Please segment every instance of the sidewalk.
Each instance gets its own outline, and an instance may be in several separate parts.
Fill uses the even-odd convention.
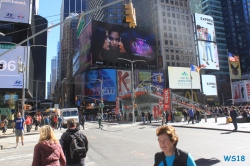
[[[6,135],[3,135],[2,130],[0,130],[0,141],[1,139],[1,138],[12,137],[16,136],[15,135],[15,133],[13,133],[13,128],[8,128],[6,132]],[[37,131],[36,129],[35,131],[35,126],[33,126],[30,132],[26,132],[26,128],[25,131],[25,135],[30,135],[39,134],[39,126]]]

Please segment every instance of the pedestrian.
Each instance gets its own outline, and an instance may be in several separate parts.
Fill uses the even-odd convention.
[[[185,109],[184,108],[182,113],[184,117],[184,121],[187,121],[187,113]]]
[[[169,111],[167,109],[165,115],[166,116],[165,119],[166,119],[165,124],[169,123],[168,122],[169,115]]]
[[[101,125],[102,121],[102,118],[100,114],[98,113],[96,117],[98,121],[99,127],[100,128],[102,129],[103,127],[102,123]]]
[[[191,120],[193,125],[194,123],[194,111],[192,106],[191,108],[188,112],[190,118],[189,118],[188,123],[188,125]]]
[[[174,113],[175,111],[174,110],[170,110],[171,114],[171,121],[173,124],[175,120],[174,117]]]
[[[158,140],[159,145],[162,151],[155,154],[155,159],[154,166],[181,166],[185,165],[190,166],[196,166],[196,164],[192,157],[190,153],[184,151],[178,148],[177,149],[177,145],[179,138],[175,132],[175,130],[172,126],[166,125],[165,126],[161,126],[157,128],[156,133]]]
[[[196,110],[196,123],[199,123],[200,121],[200,112],[197,108]]]
[[[143,123],[144,125],[145,121],[145,114],[143,110],[141,114],[141,115]]]
[[[149,110],[147,116],[150,123],[151,123],[152,114],[151,114]]]
[[[54,123],[54,129],[59,129],[57,128],[58,126],[58,116],[56,114],[53,119]]]
[[[42,126],[40,130],[40,137],[38,142],[35,146],[34,148],[34,152],[32,166],[45,166],[49,165],[58,166],[66,166],[66,159],[63,152],[62,148],[58,140],[55,136],[53,130],[49,125],[44,125],[46,126]]]
[[[26,123],[26,128],[27,132],[30,132],[33,121],[32,123],[32,119],[30,115],[28,115],[27,117],[26,115],[25,125]]]
[[[226,118],[226,124],[229,124],[229,118],[230,112],[226,107],[224,110],[224,114]]]
[[[8,121],[6,115],[3,119],[3,121],[1,123],[3,124],[2,129],[3,127],[3,132],[2,130],[3,135],[5,135],[7,130]]]
[[[162,125],[164,125],[166,122],[166,115],[165,111],[162,111],[162,116],[161,117],[162,121]]]
[[[45,124],[45,125],[49,125],[50,123],[49,117],[47,115],[44,120]]]
[[[16,148],[18,147],[19,139],[20,136],[21,138],[22,145],[24,145],[24,132],[25,124],[25,120],[22,116],[21,118],[21,114],[22,113],[18,112],[16,118],[14,119],[13,128],[13,134],[15,131],[16,139]]]
[[[235,129],[232,131],[237,131],[237,117],[238,115],[234,107],[232,106],[230,109],[230,115],[232,119],[232,123],[233,123]]]
[[[62,127],[62,117],[58,115],[58,130],[60,127],[60,131]]]
[[[127,113],[125,111],[124,116],[124,120],[127,120]]]
[[[85,129],[84,126],[85,122],[85,118],[84,115],[81,115],[80,122],[81,126],[82,124],[83,130]]]
[[[71,154],[71,148],[70,146],[72,142],[71,142],[74,136],[75,138],[76,136],[82,140],[84,144],[85,150],[85,157],[88,150],[88,141],[86,136],[81,132],[79,130],[76,126],[76,120],[72,118],[71,118],[67,120],[67,127],[68,129],[63,134],[61,137],[60,142],[61,145],[66,158],[66,165],[69,166],[84,166],[85,164],[84,157],[79,159],[72,159]]]

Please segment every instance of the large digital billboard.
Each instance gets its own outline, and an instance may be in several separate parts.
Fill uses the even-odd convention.
[[[90,66],[91,66],[91,58],[90,54],[91,44],[92,28],[92,23],[88,24],[82,32],[79,38],[80,54],[78,59],[76,63],[79,63],[79,72],[83,72],[85,70]]]
[[[191,69],[190,68],[180,67],[175,67],[169,66],[168,69],[169,84],[169,88],[174,89],[191,89],[191,85],[192,87],[192,89],[200,89],[200,77],[198,72],[191,71]],[[192,80],[191,82],[191,78],[192,76]]]
[[[214,22],[213,17],[206,15],[195,13],[195,18],[196,38],[198,45],[199,59],[200,63],[200,67],[203,69],[212,69],[219,70],[219,63],[217,47],[216,40],[215,30],[214,26]]]
[[[118,96],[122,96],[127,94],[130,93],[131,93],[131,71],[123,70],[117,70],[117,76],[118,92]]]
[[[92,101],[96,99],[96,100],[100,101],[101,99],[101,86],[102,88],[102,97],[104,102],[107,101],[116,101],[116,70],[114,69],[98,69],[94,70],[89,70],[85,72],[82,76],[83,84],[83,91],[82,93],[85,98],[85,101]]]
[[[154,77],[151,78],[152,82],[153,85],[160,88],[161,89],[165,88],[165,85],[164,72],[152,72],[152,76]],[[159,82],[158,78],[160,75],[161,78],[160,82]],[[156,76],[153,76],[154,75]]]
[[[0,69],[0,79],[1,79],[0,83],[0,87],[3,88],[22,88],[23,86],[23,74],[21,73],[18,74],[18,69],[17,58],[20,56],[23,61],[25,56],[26,60],[27,58],[28,57],[23,55],[28,53],[27,52],[25,53],[26,48],[22,46],[19,46],[9,52],[1,56],[0,57],[0,64],[3,64],[3,69]],[[10,47],[6,47],[9,45],[1,45],[0,54],[1,54],[6,51]],[[5,48],[7,49],[4,49]]]
[[[249,80],[246,80],[242,81],[232,82],[232,98],[234,102],[235,103],[250,102],[250,82]]]
[[[207,95],[208,96],[217,96],[217,86],[216,77],[213,75],[202,75],[202,83],[203,93]]]
[[[104,64],[108,62],[117,62],[130,63],[123,60],[119,60],[118,58],[123,58],[131,60],[144,60],[147,62],[136,62],[136,64],[144,64],[146,65],[151,64],[156,65],[155,43],[155,39],[154,35],[149,33],[140,31],[136,29],[132,29],[125,27],[121,25],[115,25],[96,21],[92,21],[92,31],[91,50],[92,60],[93,64]]]
[[[19,23],[23,23],[30,24],[30,14],[31,8],[30,4],[32,4],[32,0],[1,0],[0,5],[0,21],[15,22]]]

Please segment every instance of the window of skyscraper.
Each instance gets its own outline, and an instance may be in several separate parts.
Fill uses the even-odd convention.
[[[173,42],[175,43],[175,46],[178,46],[178,41]]]
[[[167,13],[167,16],[170,17],[170,13]]]
[[[186,63],[186,67],[189,67],[189,63]]]
[[[165,7],[167,8],[165,9],[170,10],[170,7],[168,6]]]
[[[178,5],[178,1],[175,1],[175,5]]]
[[[175,62],[172,62],[172,66],[175,66]]]
[[[179,55],[176,55],[176,60],[179,60]]]
[[[169,37],[172,38],[172,33],[169,33]]]
[[[176,21],[174,19],[173,21],[173,25],[176,25]]]
[[[173,4],[175,3],[171,0],[170,3]]]
[[[184,47],[187,47],[188,46],[186,41],[185,43],[184,41]]]
[[[174,39],[177,39],[177,34],[174,34]]]
[[[187,40],[187,36],[185,35],[183,36],[184,40]]]
[[[169,50],[167,46],[165,49],[166,52],[169,52]]]
[[[171,52],[174,52],[174,49],[172,48],[170,48]]]
[[[185,22],[183,20],[182,25],[183,26],[185,26]]]
[[[179,54],[179,49],[178,48],[175,49],[177,54],[178,52]],[[179,59],[179,56],[178,57]]]
[[[171,19],[168,19],[168,24],[171,24]]]
[[[180,41],[179,44],[179,46],[183,46],[182,41]],[[182,48],[181,51],[182,53]]]
[[[164,30],[167,30],[167,26],[165,24],[164,26]]]
[[[189,16],[186,16],[186,20],[189,20]]]
[[[164,17],[163,19],[163,23],[166,23],[166,19]]]
[[[165,0],[166,3],[169,3],[169,0]]]
[[[183,4],[184,3],[180,2],[180,6],[183,6]]]
[[[168,45],[168,40],[165,40],[165,44]]]
[[[163,4],[162,6],[162,10],[165,10],[165,6]]]
[[[180,60],[184,61],[184,56],[181,56]]]
[[[162,12],[162,16],[165,16],[165,12]]]
[[[170,25],[169,27],[169,31],[172,31],[172,27]]]
[[[175,14],[173,12],[172,14],[172,18],[175,18]]]
[[[176,27],[173,27],[174,31],[175,33],[176,31]]]
[[[173,45],[173,40],[170,40],[170,45]]]
[[[191,63],[193,61],[193,57],[191,55],[190,59]]]
[[[167,37],[168,36],[167,33],[164,33],[164,37]]]
[[[173,13],[174,11],[175,13],[175,8],[173,7],[171,7]]]
[[[176,12],[179,12],[179,8],[176,8]]]
[[[171,60],[174,60],[174,55],[171,55]]]
[[[177,18],[180,19],[180,15],[178,14],[177,13]]]
[[[166,59],[169,59],[169,54],[166,54]]]
[[[183,63],[181,63],[181,67],[185,67],[185,64]]]
[[[179,21],[178,20],[178,25],[181,26],[181,22]]]
[[[180,63],[177,63],[177,67],[180,67]]]
[[[186,48],[185,50],[185,54],[188,54],[188,50]]]
[[[182,14],[183,12],[184,14],[184,9],[180,9]]]

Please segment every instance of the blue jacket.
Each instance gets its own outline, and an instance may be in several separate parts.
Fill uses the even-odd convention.
[[[190,109],[188,112],[189,116],[194,117],[194,113],[193,109]]]

